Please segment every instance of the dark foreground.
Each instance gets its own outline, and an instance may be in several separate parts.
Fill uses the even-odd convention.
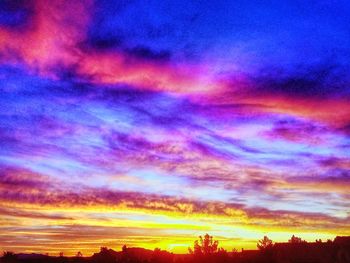
[[[159,249],[151,250],[140,248],[128,248],[125,246],[118,252],[108,248],[102,247],[99,253],[95,253],[92,257],[83,257],[79,251],[75,257],[66,257],[62,255],[56,257],[38,254],[16,254],[9,252],[5,252],[0,262],[17,263],[91,263],[186,263],[195,263],[199,262],[208,263],[303,263],[350,263],[350,237],[338,237],[331,241],[323,242],[319,241],[313,242],[307,242],[303,241],[299,242],[277,243],[270,246],[263,247],[259,247],[259,250],[243,250],[240,252],[235,251],[229,252],[223,249],[214,249],[213,242],[208,245],[205,241],[199,245],[195,243],[194,250],[190,250],[190,254],[184,254],[182,255],[170,253]]]

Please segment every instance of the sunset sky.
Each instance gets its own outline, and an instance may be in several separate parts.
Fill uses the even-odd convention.
[[[227,0],[204,1],[174,0],[150,1],[126,0],[0,0],[0,251],[31,252],[72,255],[79,251],[88,256],[104,245],[119,251],[123,244],[153,249],[157,247],[184,254],[199,234],[210,233],[226,249],[255,249],[257,240],[267,235],[275,242],[287,241],[293,233],[308,241],[333,239],[337,235],[350,235],[350,5],[348,1],[280,0],[263,1]]]

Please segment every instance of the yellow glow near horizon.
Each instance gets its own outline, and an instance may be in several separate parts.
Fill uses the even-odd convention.
[[[5,217],[9,220],[17,220],[17,229],[11,229],[6,232],[0,233],[0,240],[8,236],[13,240],[18,240],[18,236],[23,236],[32,239],[28,242],[7,244],[2,242],[0,247],[4,250],[10,249],[19,252],[46,252],[56,254],[62,251],[67,255],[74,255],[79,250],[85,255],[97,252],[100,246],[106,246],[119,251],[123,245],[142,247],[149,249],[160,248],[176,253],[186,253],[198,236],[208,233],[219,241],[220,246],[230,251],[234,248],[239,249],[256,249],[256,242],[266,234],[276,242],[285,242],[294,234],[300,236],[309,242],[319,238],[324,240],[333,239],[336,235],[349,234],[349,230],[345,228],[338,228],[310,229],[311,222],[304,219],[305,226],[292,227],[278,226],[278,219],[272,218],[265,218],[266,225],[256,224],[256,219],[249,217],[240,210],[231,211],[227,215],[202,213],[192,213],[132,208],[122,205],[117,207],[99,206],[76,207],[62,206],[38,206],[30,204],[25,206],[21,205],[22,211],[26,211],[26,217],[19,217],[15,215]],[[42,217],[30,218],[30,212],[39,213]],[[60,219],[53,219],[45,218],[53,215],[63,217]],[[45,251],[41,251],[45,243]],[[324,223],[321,218],[319,223]]]

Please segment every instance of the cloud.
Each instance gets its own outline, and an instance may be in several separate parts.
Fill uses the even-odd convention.
[[[256,76],[252,76],[256,83],[254,92],[259,96],[260,94],[269,93],[279,94],[299,98],[324,99],[339,98],[345,96],[349,96],[350,94],[346,87],[349,80],[347,77],[346,70],[342,65],[333,64],[332,62],[324,62],[313,66],[294,68],[286,70],[280,69],[273,69],[269,71],[266,70]]]
[[[171,56],[171,55],[170,51],[163,50],[159,51],[155,51],[149,48],[150,47],[140,46],[136,46],[136,47],[129,49],[126,50],[127,54],[131,54],[129,55],[134,56],[137,58],[148,60],[165,61],[169,60]]]
[[[48,215],[44,213],[40,213],[33,211],[29,211],[17,209],[9,208],[0,208],[0,214],[4,217],[14,217],[18,218],[24,217],[22,218],[36,219],[40,219],[59,220],[70,220],[73,218],[55,214],[49,215]]]
[[[52,181],[48,177],[38,174],[36,174],[30,171],[17,168],[2,166],[0,174],[1,175],[0,182],[0,186],[3,190],[3,191],[7,190],[12,191],[18,190],[23,191],[45,189],[51,185]]]
[[[319,218],[322,227],[326,227],[324,222],[337,226],[339,224],[346,224],[345,219],[340,219],[319,213],[285,211],[281,210],[269,210],[264,208],[254,207],[248,207],[242,204],[217,201],[202,201],[168,195],[165,193],[161,195],[147,193],[133,192],[126,192],[111,190],[108,188],[98,188],[80,187],[79,191],[63,180],[55,184],[51,182],[50,187],[45,183],[40,183],[40,175],[29,175],[38,178],[34,181],[26,181],[24,176],[29,176],[22,172],[12,176],[10,171],[2,176],[2,181],[1,186],[3,190],[0,197],[4,205],[12,206],[12,208],[2,208],[1,211],[6,212],[8,216],[22,217],[45,218],[45,214],[36,212],[32,209],[48,207],[53,213],[57,209],[62,209],[66,211],[78,209],[86,210],[87,212],[96,210],[121,211],[131,209],[137,211],[152,211],[157,214],[170,213],[185,215],[207,214],[214,216],[219,215],[236,220],[238,224],[248,224],[253,225],[258,224],[262,220],[267,224],[283,226],[283,227],[292,226],[308,218],[310,226],[317,228],[316,223]],[[310,178],[303,177],[293,178],[288,179],[289,187],[298,187],[298,183],[301,183],[301,187],[308,186],[307,181],[318,183]],[[250,187],[259,185],[258,191],[274,183],[258,179],[254,183],[249,181]],[[331,178],[327,178],[319,180],[320,184],[337,184],[338,180]],[[339,178],[342,186],[348,182],[348,176]],[[68,219],[70,218],[51,215],[46,219]],[[31,216],[30,212],[21,211],[21,209],[26,207],[34,211]],[[18,178],[22,180],[12,183]],[[292,224],[291,218],[296,220]],[[280,220],[276,220],[277,213],[279,219]],[[14,177],[11,182],[9,178]]]
[[[0,25],[3,26],[11,28],[11,30],[22,29],[29,25],[33,14],[33,7],[32,9],[33,4],[32,1],[24,1],[18,0],[20,1],[3,1],[1,6],[0,9]]]
[[[69,1],[56,1],[49,3],[42,1],[33,1],[31,7],[33,11],[32,25],[22,32],[18,32],[2,27],[0,29],[0,34],[1,38],[0,45],[0,51],[3,56],[3,60],[13,63],[23,61],[33,69],[47,75],[52,75],[50,67],[58,63],[62,63],[66,65],[72,64],[76,61],[77,57],[74,51],[74,47],[76,43],[81,37],[82,33],[80,29],[86,25],[88,18],[89,1],[73,3],[69,3]],[[74,19],[78,15],[80,19]]]
[[[350,176],[347,169],[343,170],[339,168],[330,169],[325,175],[316,177],[312,176],[301,176],[294,178],[292,177],[288,179],[288,182],[291,183],[292,187],[294,186],[302,188],[308,188],[312,191],[319,192],[321,188],[324,192],[330,192],[340,194],[346,194],[348,187],[350,183]]]

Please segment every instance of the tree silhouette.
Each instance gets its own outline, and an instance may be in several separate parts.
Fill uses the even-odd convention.
[[[122,247],[122,252],[125,253],[127,252],[127,246],[124,244]]]
[[[100,253],[108,253],[108,248],[106,247],[100,247]]]
[[[259,250],[264,250],[271,249],[273,247],[273,243],[271,239],[270,239],[266,236],[265,235],[263,239],[258,241],[257,246]]]
[[[112,250],[111,250],[106,247],[101,247],[99,253],[95,253],[92,257],[92,262],[97,262],[110,263],[114,263],[116,260],[115,256],[112,254]]]
[[[194,242],[194,246],[193,251],[190,247],[189,250],[190,254],[197,255],[209,255],[217,252],[218,250],[218,242],[217,240],[213,240],[213,237],[208,234],[207,233],[204,237],[204,238],[201,236],[199,236],[199,240],[197,240]]]
[[[79,250],[76,255],[76,257],[80,258],[84,256],[82,254]]]
[[[1,262],[16,262],[17,258],[16,254],[13,252],[9,251],[5,251],[4,250],[2,259],[0,259]]]
[[[290,240],[287,241],[290,243],[296,244],[299,243],[305,243],[306,241],[301,239],[300,237],[297,237],[293,235]]]

